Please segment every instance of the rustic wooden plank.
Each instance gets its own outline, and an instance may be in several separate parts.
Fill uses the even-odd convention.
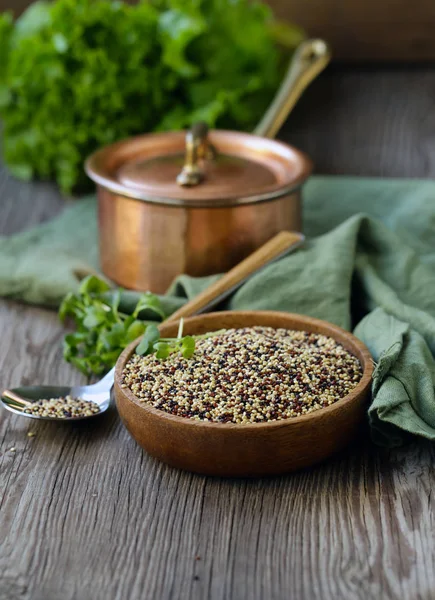
[[[368,440],[357,443],[341,456],[308,471],[285,477],[251,481],[206,478],[173,470],[146,456],[127,434],[113,408],[92,423],[62,424],[38,423],[0,411],[0,600],[139,600],[143,598],[235,600],[330,600],[397,598],[430,600],[435,586],[434,515],[435,449],[422,440],[397,451],[375,449]],[[287,124],[284,136],[313,153],[320,171],[412,175],[435,173],[430,143],[433,135],[432,118],[427,111],[435,82],[435,76],[427,69],[418,76],[413,72],[331,73],[314,85]],[[60,343],[63,332],[54,312],[9,302],[0,302],[0,368],[2,386],[34,382],[80,382],[84,379],[61,359]],[[48,218],[62,209],[63,202],[52,185],[19,183],[0,170],[0,233],[10,233]]]
[[[435,22],[435,5],[432,0],[421,0],[412,3],[407,0],[390,0],[386,3],[373,0],[266,0],[272,7],[278,17],[299,24],[312,36],[322,36],[330,42],[334,51],[334,57],[342,61],[378,61],[382,60],[395,61],[426,61],[435,59],[435,43],[433,33]],[[32,0],[0,0],[0,10],[12,10],[17,16],[30,4]],[[133,3],[137,0],[126,0]]]
[[[305,28],[310,35],[324,37],[331,43],[335,58],[344,61],[418,61],[433,60],[435,56],[435,44],[432,32],[435,22],[435,6],[432,0],[422,0],[412,3],[407,0],[390,0],[386,3],[375,0],[293,0],[268,0],[278,17],[294,22]]]
[[[288,477],[256,481],[232,481],[200,477],[169,469],[143,454],[120,425],[114,410],[93,425],[30,424],[19,417],[2,418],[0,428],[2,442],[0,472],[8,491],[1,499],[2,545],[0,580],[6,598],[52,599],[142,598],[145,590],[149,598],[352,598],[405,597],[426,598],[433,579],[433,547],[434,505],[430,492],[434,475],[433,447],[422,443],[391,453],[356,446],[348,454],[315,469]],[[18,333],[34,336],[33,321],[27,320]],[[51,346],[55,327],[53,323],[46,341]],[[47,376],[54,376],[51,356]],[[29,429],[37,433],[33,439],[26,436]],[[15,453],[6,451],[13,445]]]
[[[280,133],[280,137],[304,150],[313,158],[318,173],[401,177],[433,177],[435,173],[435,114],[434,109],[435,87],[435,69],[427,67],[412,67],[392,69],[357,68],[332,68],[320,76],[307,90]]]
[[[30,185],[18,180],[12,176],[4,166],[0,163],[0,201],[1,205],[0,216],[0,235],[15,233],[47,220],[60,212],[67,202],[72,201],[61,197],[57,189],[53,184],[45,182],[34,182]]]

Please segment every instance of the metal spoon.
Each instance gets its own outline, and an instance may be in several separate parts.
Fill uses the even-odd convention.
[[[7,410],[25,417],[36,419],[62,421],[66,420],[73,421],[95,417],[106,411],[110,403],[110,391],[114,381],[115,367],[98,382],[92,385],[71,387],[61,386],[35,386],[21,387],[3,391],[0,402]],[[166,321],[175,321],[181,318],[208,311],[237,290],[244,282],[267,265],[283,257],[300,247],[304,240],[304,235],[293,232],[280,232],[236,266],[170,316]],[[79,399],[93,401],[101,408],[99,412],[88,416],[59,418],[36,415],[23,412],[33,402],[44,399],[63,397],[68,395]]]
[[[98,382],[92,385],[68,387],[64,386],[34,386],[20,387],[4,391],[0,400],[1,404],[8,410],[14,413],[29,418],[56,421],[76,421],[84,419],[88,419],[99,415],[106,411],[110,403],[110,391],[113,384],[115,368],[113,368]],[[55,398],[68,396],[66,395],[83,400],[95,402],[100,408],[99,412],[91,415],[60,418],[36,415],[24,412],[24,410],[38,400]]]

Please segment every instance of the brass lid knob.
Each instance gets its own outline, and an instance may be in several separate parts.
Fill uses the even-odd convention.
[[[204,122],[196,122],[186,135],[186,143],[185,162],[182,170],[177,177],[177,182],[180,186],[187,187],[195,186],[202,182],[205,176],[204,171],[204,161],[216,158],[216,150],[208,140],[208,125]]]

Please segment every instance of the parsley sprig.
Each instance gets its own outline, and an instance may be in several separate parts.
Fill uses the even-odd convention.
[[[155,316],[155,321],[164,320],[166,316],[159,298],[149,292],[142,294],[131,315],[120,311],[121,289],[112,290],[107,282],[95,276],[89,276],[82,281],[77,294],[67,294],[60,307],[59,316],[62,322],[69,318],[75,326],[75,331],[65,335],[63,343],[63,357],[87,376],[100,375],[112,368],[121,353],[127,345],[141,336],[143,336],[135,351],[140,355],[155,354],[157,359],[165,359],[174,353],[178,353],[185,359],[192,357],[195,351],[197,340],[211,337],[223,332],[224,330],[194,336],[188,335],[183,336],[184,322],[181,318],[177,338],[162,338],[155,322],[143,319],[145,315]]]
[[[178,331],[177,338],[161,338],[158,327],[154,324],[150,324],[147,326],[143,337],[136,349],[136,354],[143,356],[153,354],[159,359],[165,359],[174,353],[179,353],[185,359],[191,358],[194,354],[196,347],[196,340],[208,338],[220,334],[226,330],[221,330],[193,336],[189,335],[183,336],[184,320],[185,319],[181,318]]]
[[[146,332],[148,326],[153,322],[140,318],[145,314],[151,314],[157,320],[162,320],[166,317],[158,297],[148,292],[143,294],[139,299],[131,315],[120,311],[121,290],[117,289],[113,291],[105,281],[94,276],[89,276],[83,280],[77,293],[67,295],[60,306],[59,316],[62,321],[70,317],[75,327],[75,331],[66,335],[63,344],[63,355],[66,360],[71,363],[86,375],[100,375],[112,368],[123,349],[130,343]],[[157,328],[153,323],[153,329]]]

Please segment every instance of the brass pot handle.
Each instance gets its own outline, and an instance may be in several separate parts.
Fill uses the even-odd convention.
[[[310,39],[301,43],[295,51],[284,79],[269,108],[253,133],[263,137],[274,138],[305,89],[311,82],[329,63],[331,56],[330,48],[326,42],[320,39]],[[189,187],[198,185],[204,178],[203,162],[216,157],[216,151],[208,140],[208,125],[203,122],[197,122],[186,135],[186,145],[185,162],[182,170],[177,177],[177,183],[181,186]]]
[[[331,57],[331,52],[327,43],[320,39],[310,39],[301,43],[295,51],[285,77],[272,103],[253,133],[263,137],[274,138],[298,100],[311,81],[323,70],[329,62]]]
[[[208,139],[208,125],[204,122],[196,122],[186,134],[186,147],[185,162],[182,170],[177,177],[177,184],[188,187],[198,185],[204,178],[204,172],[202,165],[205,160],[209,160],[215,157],[216,153],[215,149],[210,143]]]

